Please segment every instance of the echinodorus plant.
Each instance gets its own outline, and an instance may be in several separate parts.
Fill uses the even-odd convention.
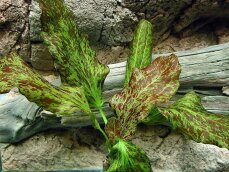
[[[103,111],[104,98],[102,96],[102,89],[104,80],[109,72],[109,68],[97,60],[95,52],[90,48],[87,37],[80,33],[75,22],[73,12],[66,7],[63,0],[39,0],[40,6],[42,10],[42,17],[43,31],[42,36],[54,59],[63,83],[62,87],[57,87],[53,86],[46,81],[37,73],[30,68],[17,54],[13,53],[0,60],[0,93],[8,92],[13,87],[19,88],[20,93],[46,110],[50,111],[59,116],[70,115],[79,115],[86,114],[90,116],[93,126],[100,131],[106,140],[106,146],[108,153],[107,163],[104,169],[109,172],[152,172],[151,161],[140,145],[135,145],[131,141],[136,132],[139,123],[143,123],[147,125],[154,125],[170,123],[172,129],[175,129],[186,137],[195,141],[205,143],[214,144],[221,147],[229,148],[229,116],[210,113],[205,110],[201,103],[200,97],[194,92],[190,92],[172,105],[166,108],[157,107],[158,103],[168,102],[177,91],[180,85],[179,78],[181,71],[181,66],[179,62],[179,58],[174,54],[159,57],[152,61],[151,57],[153,44],[153,26],[148,20],[141,20],[136,28],[132,43],[131,52],[127,62],[126,71],[123,89],[112,97],[109,102],[114,112],[113,117],[108,119]],[[97,108],[101,115],[105,128],[101,127],[92,108]]]
[[[85,92],[87,98],[90,105],[99,109],[105,123],[107,123],[107,119],[103,112],[102,108],[104,101],[102,94],[102,86],[104,81],[106,77],[109,72],[109,68],[105,65],[100,63],[96,58],[96,53],[91,49],[88,41],[86,36],[79,33],[75,20],[72,10],[71,12],[64,4],[64,0],[39,0],[42,11],[42,15],[41,19],[43,28],[43,33],[42,35],[54,59],[63,82],[71,86],[82,86]]]

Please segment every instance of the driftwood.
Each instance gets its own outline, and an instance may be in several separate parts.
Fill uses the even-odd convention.
[[[195,51],[178,52],[176,53],[179,57],[183,70],[181,74],[181,83],[182,87],[176,96],[169,102],[160,106],[164,107],[169,105],[182,96],[186,92],[190,90],[195,90],[200,93],[202,93],[202,103],[206,109],[212,112],[223,114],[229,114],[229,97],[222,94],[222,87],[228,88],[229,82],[229,43],[210,47]],[[75,114],[70,117],[58,117],[54,114],[44,110],[33,103],[28,101],[26,97],[20,94],[17,89],[13,88],[9,93],[0,95],[0,142],[6,142],[8,143],[17,142],[30,136],[36,133],[50,128],[73,127],[79,127],[91,125],[89,116],[80,114]],[[104,107],[105,113],[109,116],[113,115],[113,113],[109,106],[108,101],[111,96],[121,89],[125,70],[125,63],[109,64],[111,71],[104,84],[104,94],[106,101]],[[195,86],[204,86],[204,89],[197,87]],[[98,119],[101,120],[99,115],[97,112]],[[154,58],[160,55],[155,55]]]
[[[182,66],[182,70],[180,80],[182,86],[204,86],[208,87],[225,86],[229,86],[229,43],[224,44],[212,46],[198,50],[194,51],[192,50],[188,51],[174,52],[179,58],[179,60]],[[109,65],[110,71],[109,75],[105,81],[104,88],[106,90],[110,90],[116,88],[121,88],[124,79],[126,62],[114,64]],[[157,55],[153,55],[153,59],[159,56],[164,55],[170,55],[168,54],[159,54]]]

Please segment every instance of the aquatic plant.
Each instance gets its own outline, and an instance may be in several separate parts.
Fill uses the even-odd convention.
[[[70,87],[66,86],[59,88],[53,86],[44,79],[36,72],[31,69],[17,54],[11,53],[5,57],[0,59],[0,92],[3,93],[9,92],[13,87],[18,87],[20,92],[24,95],[32,102],[36,102],[40,106],[47,110],[59,115],[70,115],[73,113],[90,113],[90,109],[86,98],[84,94],[84,90],[81,85],[81,87]]]
[[[197,94],[193,92],[187,94],[168,108],[161,108],[157,107],[157,103],[167,102],[176,92],[179,87],[179,77],[181,69],[177,56],[173,54],[169,56],[159,57],[152,62],[151,61],[153,28],[150,22],[143,20],[140,21],[136,29],[131,49],[131,54],[127,62],[127,66],[123,90],[112,97],[110,101],[110,104],[116,115],[107,120],[102,108],[103,104],[102,90],[103,82],[109,71],[108,67],[99,63],[95,57],[95,53],[90,47],[86,37],[79,33],[73,14],[64,4],[64,0],[39,0],[42,9],[43,37],[57,65],[63,82],[65,86],[58,88],[52,86],[33,71],[15,54],[11,54],[0,60],[0,87],[0,93],[9,91],[13,87],[18,87],[21,93],[25,95],[29,100],[58,115],[73,115],[77,113],[87,113],[91,118],[94,127],[102,133],[106,140],[106,144],[109,152],[106,170],[110,172],[117,171],[151,171],[150,161],[145,152],[139,147],[131,143],[131,137],[135,134],[137,126],[140,122],[150,125],[161,124],[165,122],[170,122],[172,127],[185,135],[185,136],[198,142],[215,144],[221,147],[229,148],[229,128],[228,124],[229,120],[228,116],[209,113],[203,107]],[[105,124],[105,131],[100,125],[95,115],[89,108],[98,108]]]
[[[81,86],[84,88],[85,94],[90,105],[99,109],[103,118],[106,124],[107,119],[102,110],[102,108],[104,101],[102,97],[102,86],[104,81],[106,77],[109,72],[109,69],[106,65],[102,64],[95,58],[96,54],[90,47],[86,36],[79,33],[72,11],[66,8],[62,0],[52,1],[54,0],[40,0],[40,5],[42,9],[42,20],[43,31],[42,35],[51,53],[58,68],[62,81],[67,84],[71,86]]]

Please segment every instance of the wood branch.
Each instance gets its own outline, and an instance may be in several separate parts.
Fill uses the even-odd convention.
[[[229,72],[229,43],[194,51],[179,52],[175,53],[179,56],[183,69],[181,76],[181,83],[184,87],[178,91],[181,95],[190,90],[196,90],[203,94],[202,97],[202,102],[205,108],[209,111],[221,114],[229,114],[229,97],[222,94],[222,91],[217,86],[228,86]],[[58,117],[54,114],[46,111],[31,102],[29,102],[27,98],[19,93],[16,88],[5,94],[0,94],[0,142],[4,142],[11,143],[20,141],[38,132],[51,128],[74,127],[79,127],[91,125],[91,122],[89,116],[81,114],[75,114],[70,117]],[[125,70],[125,63],[110,64],[111,72],[105,82],[105,89],[104,94],[106,102],[105,101],[104,110],[107,116],[111,116],[114,115],[108,103],[111,96],[121,89]],[[172,98],[172,99],[169,103],[158,105],[162,107],[166,107],[182,96],[178,94]],[[194,87],[201,85],[207,88],[212,85],[212,88],[208,90],[199,90]],[[100,122],[102,122],[99,112],[95,111]],[[152,57],[155,58],[157,55]]]
[[[179,57],[179,60],[182,66],[182,70],[180,80],[182,86],[204,86],[208,87],[223,86],[229,85],[229,42],[224,44],[212,46],[198,50],[183,51],[174,53]],[[111,90],[115,88],[121,88],[123,84],[125,74],[125,70],[126,62],[114,64],[109,65],[110,72],[104,84],[104,90]],[[165,56],[170,54],[163,54],[153,55],[153,59],[161,55]]]

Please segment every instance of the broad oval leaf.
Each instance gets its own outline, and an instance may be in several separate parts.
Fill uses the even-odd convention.
[[[106,127],[106,131],[109,136],[114,138],[118,137],[124,139],[128,139],[135,131],[138,123],[147,117],[151,109],[156,103],[168,101],[177,90],[179,86],[179,76],[181,71],[181,67],[178,60],[177,56],[173,54],[166,57],[159,57],[153,61],[151,65],[144,69],[143,70],[135,69],[134,70],[129,83],[121,92],[113,96],[110,102],[111,106],[117,114],[117,118],[114,124],[114,119],[109,121]],[[111,128],[115,125],[120,127],[120,131],[115,131],[111,132]],[[117,136],[116,133],[120,134]]]
[[[14,54],[11,54],[1,59],[0,60],[0,93],[5,93],[10,91],[13,87],[17,87],[21,93],[27,97],[31,102],[35,102],[46,110],[50,111],[59,115],[70,115],[80,113],[90,113],[90,109],[88,103],[84,94],[84,91],[82,87],[65,87],[59,88],[55,87],[50,84],[45,80],[37,73],[31,69],[30,69],[28,65],[24,63],[22,59],[18,55]]]
[[[126,71],[124,83],[124,86],[127,86],[128,84],[134,68],[138,68],[141,69],[147,67],[151,62],[152,51],[153,45],[153,27],[151,23],[149,21],[142,19],[139,23],[135,31],[134,37],[132,43],[131,52],[130,56],[127,61]]]
[[[97,107],[102,107],[103,103],[102,94],[102,86],[104,81],[106,77],[109,72],[109,68],[105,65],[101,64],[95,57],[96,55],[94,51],[90,48],[89,43],[85,36],[79,33],[75,20],[73,13],[65,6],[63,0],[39,0],[42,11],[42,21],[44,32],[43,37],[48,46],[49,50],[53,55],[55,62],[58,66],[62,81],[72,86],[83,86],[86,96],[89,101],[90,105]]]
[[[165,116],[172,124],[173,127],[175,128],[187,137],[194,140],[194,141],[199,142],[217,145],[221,147],[229,148],[229,115],[220,115],[211,113],[205,110],[201,103],[201,98],[194,92],[190,92],[171,106],[165,109],[160,109],[161,114]]]

